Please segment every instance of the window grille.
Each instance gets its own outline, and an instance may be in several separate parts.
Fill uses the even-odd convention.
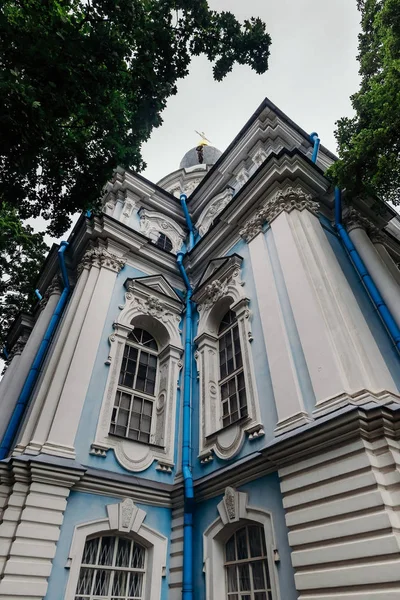
[[[122,537],[103,536],[90,539],[86,541],[83,554],[81,567],[75,596],[75,600],[142,600],[144,596],[144,580],[146,569],[146,549],[134,540]]]
[[[173,245],[171,241],[165,234],[161,233],[160,234],[158,238],[158,239],[154,242],[156,246],[164,250],[169,252],[173,249]]]

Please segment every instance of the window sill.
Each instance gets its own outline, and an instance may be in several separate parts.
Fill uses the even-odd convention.
[[[238,426],[242,427],[247,423],[251,422],[251,417],[249,416],[245,416],[247,417],[242,417],[234,422],[228,425],[229,426],[222,427],[207,436],[206,437],[207,442],[210,442],[214,440],[216,436],[234,427],[240,425]]]
[[[129,442],[137,443],[143,445],[149,446],[153,448],[162,449],[166,448],[162,445],[159,445],[151,442],[147,442],[139,440],[135,440],[127,437],[112,433],[108,433],[108,437],[115,438]]]

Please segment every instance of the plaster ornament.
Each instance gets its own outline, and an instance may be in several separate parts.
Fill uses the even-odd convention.
[[[215,219],[223,210],[229,203],[232,199],[234,190],[230,187],[225,190],[213,198],[211,202],[202,212],[196,224],[196,228],[199,232],[202,237],[209,229],[213,223]]]
[[[120,520],[122,528],[128,528],[135,508],[136,508],[132,499],[127,497],[120,505]]]
[[[202,304],[202,309],[206,308],[214,304],[221,298],[227,294],[228,287],[227,282],[223,283],[219,280],[215,280],[208,284],[205,288],[205,299]]]
[[[257,167],[261,166],[261,165],[265,160],[267,157],[267,155],[264,149],[263,148],[259,148],[256,152],[253,157],[253,161]]]
[[[314,214],[318,214],[319,203],[313,200],[311,195],[307,194],[299,187],[297,188],[289,187],[284,190],[279,191],[260,208],[256,212],[252,218],[240,229],[239,234],[249,243],[257,234],[261,232],[265,222],[267,221],[270,223],[284,211],[289,213],[294,210],[308,210]]]
[[[367,232],[372,228],[376,227],[365,217],[358,211],[353,207],[349,207],[348,211],[343,220],[348,232],[354,229],[359,228],[365,229]]]
[[[142,209],[140,213],[140,229],[143,234],[150,238],[155,235],[157,238],[159,234],[163,233],[169,238],[172,244],[172,251],[175,255],[181,248],[185,238],[185,233],[181,227],[171,219],[159,213]]]
[[[227,487],[225,493],[224,497],[224,501],[228,518],[230,521],[234,521],[236,517],[236,496],[235,491],[232,487]]]

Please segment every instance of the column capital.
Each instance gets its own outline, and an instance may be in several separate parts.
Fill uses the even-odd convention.
[[[317,201],[313,200],[311,195],[306,193],[299,187],[295,188],[289,187],[283,190],[280,190],[272,197],[260,208],[256,212],[252,218],[246,222],[239,232],[246,242],[250,242],[253,238],[261,232],[263,226],[266,221],[270,223],[284,211],[289,213],[295,209],[300,211],[304,210],[308,210],[316,215],[318,213],[319,205]]]

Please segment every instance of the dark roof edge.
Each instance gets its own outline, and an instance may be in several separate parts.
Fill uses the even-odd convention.
[[[266,108],[273,110],[280,118],[304,137],[311,147],[313,145],[307,132],[299,126],[276,106],[276,105],[266,97],[241,129],[217,161],[201,181],[200,183],[188,200],[190,200],[197,196],[198,191],[203,188],[204,184],[211,176],[225,158],[254,121],[262,112]],[[321,144],[320,149],[331,158],[336,161],[339,158]]]

